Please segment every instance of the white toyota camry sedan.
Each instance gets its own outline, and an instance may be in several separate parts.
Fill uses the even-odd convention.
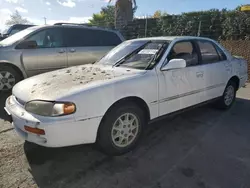
[[[6,101],[5,111],[12,116],[13,124],[17,133],[26,140],[47,147],[60,147],[91,143],[97,143],[104,152],[111,155],[120,155],[129,151],[136,146],[143,130],[148,122],[163,116],[206,102],[216,99],[219,107],[225,109],[230,108],[235,100],[236,92],[247,80],[247,62],[243,59],[234,57],[216,42],[208,38],[190,37],[158,37],[156,38],[145,38],[126,41],[116,47],[95,64],[84,65],[51,72],[32,77],[18,83],[13,89],[13,93]]]

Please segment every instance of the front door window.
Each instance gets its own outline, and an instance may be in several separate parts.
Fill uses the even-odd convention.
[[[61,33],[59,29],[46,29],[48,30],[44,30],[37,33],[25,40],[35,41],[37,42],[38,48],[54,48],[63,47],[63,42],[62,31]]]
[[[198,65],[198,56],[196,51],[195,50],[194,46],[191,41],[184,41],[182,42],[177,42],[174,46],[170,52],[170,54],[168,56],[168,60],[175,59],[182,59],[186,60],[187,66],[187,67],[192,66]]]

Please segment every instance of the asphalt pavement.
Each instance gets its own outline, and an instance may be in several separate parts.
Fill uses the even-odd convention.
[[[0,187],[9,188],[28,188],[33,187],[52,188],[86,188],[157,188],[250,188],[250,182],[250,96],[250,84],[246,88],[242,88],[238,93],[235,105],[228,111],[215,110],[212,105],[208,105],[194,109],[176,116],[162,120],[152,124],[147,127],[140,144],[135,150],[123,156],[117,157],[109,157],[97,151],[94,145],[85,145],[62,148],[46,148],[25,142],[15,133],[3,108],[5,100],[9,94],[0,94]]]

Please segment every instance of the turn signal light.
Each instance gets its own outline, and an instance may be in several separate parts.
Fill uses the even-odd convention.
[[[63,109],[65,116],[67,114],[71,114],[75,112],[76,110],[75,105],[72,103],[66,103],[65,105],[64,103]]]
[[[39,135],[45,135],[45,131],[42,129],[35,128],[27,126],[24,126],[24,129],[29,132]]]

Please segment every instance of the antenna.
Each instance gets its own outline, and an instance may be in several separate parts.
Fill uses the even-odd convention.
[[[47,25],[47,21],[46,23],[47,19],[46,17],[43,17],[44,21],[44,24]]]

